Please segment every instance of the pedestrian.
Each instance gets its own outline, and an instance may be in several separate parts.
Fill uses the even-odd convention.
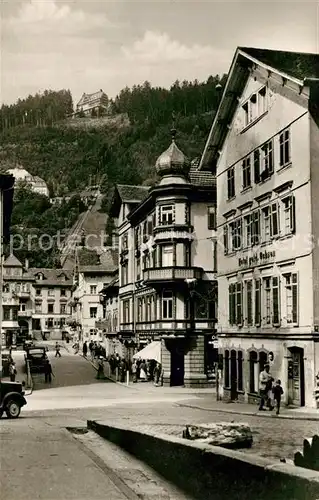
[[[87,347],[87,342],[85,341],[83,345],[82,352],[83,350],[83,356],[86,357],[87,355],[88,345]]]
[[[157,386],[159,385],[160,376],[161,372],[161,365],[158,361],[154,369],[154,377],[153,375],[154,381],[154,385]]]
[[[52,376],[54,376],[52,369],[51,363],[47,360],[44,366],[45,383],[49,382],[50,384],[52,380]]]
[[[90,340],[89,347],[90,354],[92,359],[93,359],[93,345],[94,345],[92,340]]]
[[[274,401],[276,402],[276,414],[279,415],[280,410],[281,396],[282,396],[284,392],[281,386],[281,381],[279,378],[275,383],[272,389]]]
[[[9,372],[10,380],[11,382],[15,382],[15,380],[17,372],[16,368],[15,363],[11,357],[11,360],[9,366]]]
[[[270,368],[269,364],[265,364],[264,369],[261,373],[260,371],[259,380],[259,386],[260,398],[259,411],[265,411],[264,404],[268,402],[268,392],[270,389],[273,380],[270,373],[269,374]]]
[[[96,378],[99,379],[104,379],[105,377],[104,373],[103,358],[101,355],[98,360],[98,366]]]
[[[133,383],[137,383],[137,364],[135,360],[134,359],[131,370],[132,372]]]
[[[147,381],[147,370],[145,361],[143,360],[140,366],[140,378],[143,382]]]
[[[60,348],[60,346],[58,342],[56,342],[55,349],[55,357],[61,357]]]

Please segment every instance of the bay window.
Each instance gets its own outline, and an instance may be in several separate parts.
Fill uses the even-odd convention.
[[[173,293],[170,291],[165,290],[167,291],[163,291],[162,296],[162,318],[165,319],[173,319]]]

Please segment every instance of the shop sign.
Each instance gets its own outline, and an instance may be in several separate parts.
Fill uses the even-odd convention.
[[[257,265],[261,265],[271,260],[275,259],[276,253],[275,251],[260,251],[246,257],[239,258],[238,262],[238,266],[241,267],[253,267]]]

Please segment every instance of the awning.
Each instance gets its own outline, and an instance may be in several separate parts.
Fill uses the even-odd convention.
[[[159,341],[153,341],[144,348],[135,354],[133,356],[134,359],[152,360],[154,360],[160,363],[161,363],[161,342]]]

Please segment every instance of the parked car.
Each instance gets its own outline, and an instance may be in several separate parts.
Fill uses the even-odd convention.
[[[25,392],[24,392],[22,383],[16,382],[0,381],[0,419],[5,411],[7,416],[7,417],[13,419],[18,418],[20,414],[22,407],[27,404],[27,402],[24,396]]]
[[[31,372],[43,372],[44,370],[44,366],[48,359],[48,357],[46,353],[48,348],[44,347],[31,347],[26,350],[25,359],[26,365],[28,361],[29,363]]]

